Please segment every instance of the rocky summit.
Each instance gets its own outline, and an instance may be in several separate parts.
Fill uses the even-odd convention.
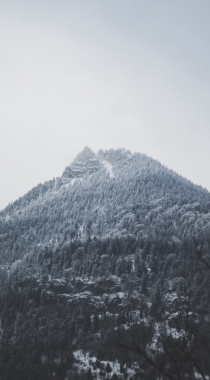
[[[126,379],[130,380],[183,379],[207,379],[210,372],[209,362],[210,320],[210,272],[209,268],[210,232],[210,194],[207,190],[195,185],[150,157],[123,149],[100,150],[96,153],[86,147],[64,171],[60,177],[40,184],[0,212],[0,380],[93,379]]]
[[[100,169],[100,162],[96,155],[90,148],[86,147],[85,147],[83,151],[77,155],[77,156],[70,166],[66,167],[61,177],[73,179],[74,178],[82,178],[85,174],[90,174]]]
[[[83,151],[77,155],[71,165],[66,167],[62,175],[63,178],[75,179],[76,178],[82,178],[86,175],[92,174],[97,171],[104,166],[108,168],[110,165],[114,165],[118,162],[132,156],[130,152],[124,149],[120,149],[114,150],[113,149],[105,151],[101,150],[97,153],[94,153],[89,147],[85,147]]]

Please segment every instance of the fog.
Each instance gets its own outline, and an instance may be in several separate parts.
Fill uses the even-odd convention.
[[[43,0],[34,2],[17,0],[0,3],[0,109],[0,171],[1,175],[0,202],[1,209],[39,183],[62,174],[64,169],[84,147],[88,146],[94,150],[122,147],[151,156],[170,168],[194,182],[210,190],[210,180],[208,168],[210,160],[210,129],[209,124],[210,76],[209,72],[210,60],[209,46],[210,32],[210,2],[206,1],[127,0],[83,0]]]

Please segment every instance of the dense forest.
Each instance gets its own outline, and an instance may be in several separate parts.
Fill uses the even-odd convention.
[[[209,350],[210,334],[210,271],[208,267],[210,260],[210,193],[168,169],[155,160],[139,153],[133,154],[123,149],[94,152],[86,147],[60,177],[39,185],[0,212],[0,380],[69,379],[168,379],[207,379],[210,374]]]

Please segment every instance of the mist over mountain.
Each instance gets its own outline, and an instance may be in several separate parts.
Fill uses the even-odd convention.
[[[180,336],[183,326],[177,327],[176,320],[178,314],[189,308],[193,326],[193,338],[197,343],[197,350],[205,353],[199,359],[205,374],[210,373],[207,357],[202,345],[202,334],[209,338],[210,290],[210,274],[207,268],[199,259],[195,252],[200,247],[205,258],[209,258],[210,233],[210,192],[194,184],[145,155],[121,149],[94,152],[86,146],[59,177],[37,186],[0,212],[0,316],[1,320],[0,341],[0,369],[2,379],[96,379],[158,379],[154,369],[135,353],[117,346],[116,342],[145,344],[146,349],[158,353],[158,348],[161,343],[161,335],[157,333],[157,323],[167,325],[168,336],[173,338],[174,331]],[[195,378],[195,369],[183,367],[183,375],[191,379]]]

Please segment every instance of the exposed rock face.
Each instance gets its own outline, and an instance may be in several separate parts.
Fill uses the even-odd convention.
[[[85,175],[88,174],[92,174],[93,172],[98,171],[101,166],[101,164],[97,156],[90,148],[86,147],[85,147],[83,151],[77,155],[75,159],[70,166],[66,167],[62,175],[62,177],[72,179],[77,178],[81,178]]]
[[[103,151],[104,150],[100,150],[97,154],[92,151],[89,147],[85,147],[83,151],[77,155],[72,164],[66,167],[62,175],[62,179],[70,179],[81,178],[87,174],[91,174],[99,170],[102,166],[106,167],[106,163],[113,165],[113,166],[119,162],[132,156],[131,152],[122,148],[116,149],[117,150],[112,149]]]

